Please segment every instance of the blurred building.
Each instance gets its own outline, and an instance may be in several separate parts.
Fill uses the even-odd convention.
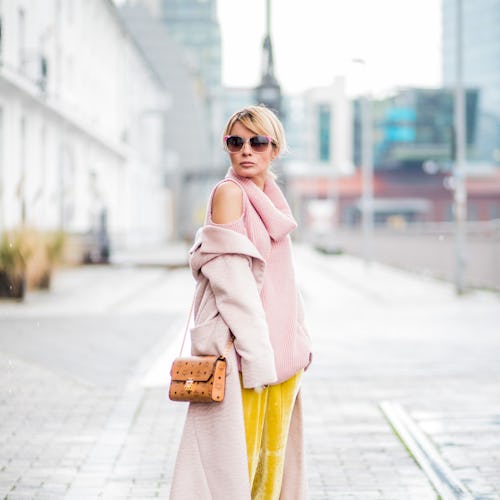
[[[133,6],[127,5],[120,7],[120,13],[127,28],[145,56],[154,68],[167,91],[170,98],[168,108],[164,114],[165,141],[167,169],[174,172],[179,169],[186,170],[202,169],[207,167],[207,157],[209,153],[209,137],[204,110],[203,94],[197,83],[195,73],[176,42],[170,37],[162,23],[152,17],[149,11],[139,3]],[[193,147],[193,136],[196,136],[196,147]]]
[[[310,174],[314,176],[314,169],[321,171],[326,168],[334,175],[340,175],[352,172],[353,168],[352,157],[352,120],[351,103],[345,91],[345,79],[338,76],[330,86],[311,89],[298,96],[286,97],[284,101],[285,105],[285,114],[284,123],[290,148],[290,170],[301,168],[308,170]]]
[[[453,220],[453,180],[451,176],[454,157],[454,99],[453,90],[448,88],[432,89],[406,88],[372,102],[374,146],[373,154],[375,169],[374,215],[376,224],[384,224],[422,222],[448,222]],[[468,217],[469,221],[485,221],[497,218],[500,212],[500,179],[491,165],[480,161],[481,136],[479,112],[480,93],[479,89],[466,89],[466,126]],[[338,184],[339,196],[342,200],[339,219],[343,224],[357,224],[360,220],[359,200],[361,196],[361,177],[345,180],[344,185]],[[354,162],[360,164],[361,130],[359,102],[354,101]]]
[[[222,56],[220,28],[217,16],[217,0],[158,0],[160,4],[160,19],[170,35],[177,44],[184,49],[186,55],[192,63],[197,75],[199,90],[203,97],[205,108],[205,132],[208,136],[209,146],[209,156],[204,159],[204,168],[219,167],[222,158],[218,140],[222,126],[220,121],[221,105],[221,100],[224,96],[221,91],[222,65]]]
[[[221,42],[220,29],[217,17],[217,0],[158,0],[161,6],[160,15],[163,22],[169,33],[179,46],[188,50],[190,55],[194,60],[199,69],[200,77],[210,93],[216,92],[221,87]]]
[[[468,157],[468,161],[477,162],[485,162],[500,166],[500,0],[462,1],[463,7],[463,74],[465,86],[479,89],[477,149],[473,158]],[[455,84],[456,58],[456,0],[442,0],[442,65],[444,86],[451,87]]]
[[[62,229],[74,235],[108,235],[114,248],[165,240],[171,230],[168,193],[164,186],[163,155],[161,135],[162,124],[154,110],[166,109],[168,97],[159,75],[146,59],[125,28],[112,2],[105,0],[89,2],[65,2],[58,0],[35,2],[12,0],[0,4],[1,27],[0,106],[0,230],[24,224],[46,229]]]
[[[121,10],[127,24],[137,40],[162,77],[165,85],[173,99],[167,114],[165,142],[167,150],[167,162],[175,192],[176,236],[191,238],[193,232],[203,221],[205,206],[210,188],[225,170],[225,157],[220,138],[222,128],[224,124],[224,104],[226,95],[221,86],[221,49],[220,30],[216,14],[216,0],[128,0]]]
[[[453,180],[451,175],[454,150],[453,137],[453,92],[449,89],[426,89],[408,88],[372,101],[374,177],[374,222],[379,226],[394,226],[400,228],[413,223],[436,222],[451,222],[453,218]],[[315,239],[320,234],[334,234],[336,225],[361,227],[362,217],[361,132],[360,104],[358,100],[347,101],[339,82],[331,88],[308,91],[302,101],[293,101],[287,114],[288,134],[292,145],[295,141],[301,146],[294,151],[300,156],[300,162],[289,162],[289,188],[294,205],[306,237]],[[468,198],[468,220],[473,221],[486,221],[500,217],[500,177],[494,169],[476,164],[469,166],[467,182]],[[468,89],[466,94],[467,147],[470,159],[476,156],[478,145],[478,90]]]
[[[235,111],[250,105],[255,105],[255,93],[253,88],[247,87],[225,87],[223,91],[223,99],[221,99],[221,121],[224,125]],[[220,132],[222,135],[222,128]]]
[[[295,214],[298,218],[303,237],[311,238],[311,232],[325,234],[330,232],[337,218],[337,195],[334,179],[352,174],[354,170],[352,159],[352,121],[351,102],[346,94],[345,77],[337,77],[330,86],[311,89],[300,95],[284,97],[284,122],[289,150],[283,157],[283,171],[287,186],[287,194]]]
[[[139,5],[146,8],[152,18],[163,26],[170,41],[176,48],[176,54],[167,57],[174,58],[189,70],[191,82],[187,85],[195,85],[197,95],[194,100],[203,104],[204,135],[208,135],[209,156],[204,155],[205,165],[209,167],[220,161],[220,155],[217,149],[213,147],[213,142],[221,126],[219,122],[220,112],[222,58],[220,29],[217,17],[217,0],[128,0],[126,7]],[[145,34],[150,43],[159,31],[157,27],[153,33]],[[129,9],[128,19],[132,22],[133,15]],[[140,36],[143,41],[145,36]]]
[[[388,226],[401,229],[412,223],[439,222],[453,222],[453,181],[450,174],[440,172],[430,175],[421,170],[412,170],[396,169],[394,170],[376,170],[374,174],[374,221],[377,226]],[[317,200],[328,200],[334,192],[336,208],[334,214],[330,214],[327,221],[330,231],[338,224],[345,226],[361,226],[362,208],[362,179],[360,169],[353,174],[336,178],[320,177],[296,177],[291,179],[290,189],[301,202],[296,205],[299,209],[300,218],[305,230],[316,223],[317,213],[322,209]],[[500,218],[500,175],[498,171],[484,175],[479,174],[468,176],[466,182],[468,194],[467,211],[469,221],[488,221]]]
[[[145,55],[154,67],[170,97],[170,105],[163,115],[166,182],[172,188],[174,199],[175,237],[182,234],[191,217],[189,208],[195,201],[187,196],[192,187],[187,186],[188,179],[205,175],[214,169],[214,163],[211,158],[213,147],[210,128],[205,103],[205,97],[199,84],[198,77],[192,66],[186,58],[184,52],[168,33],[163,23],[153,17],[150,10],[139,2],[134,5],[126,5],[121,8],[120,12],[128,29]],[[198,196],[194,191],[193,196]]]
[[[406,88],[397,91],[389,96],[372,100],[372,108],[374,144],[373,158],[376,169],[412,169],[421,170],[432,162],[442,170],[449,170],[453,161],[454,149],[453,133],[454,117],[454,93],[448,89]],[[467,134],[466,141],[469,158],[473,158],[477,155],[478,141],[478,91],[468,89],[466,93],[466,116]],[[353,103],[354,125],[353,153],[355,164],[359,166],[361,162],[361,118],[360,101],[356,99]]]

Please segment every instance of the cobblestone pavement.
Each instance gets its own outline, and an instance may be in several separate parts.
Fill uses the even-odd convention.
[[[367,271],[361,262],[346,256],[327,257],[300,246],[297,250],[298,272],[315,347],[314,362],[304,380],[306,443],[311,499],[372,499],[425,500],[438,498],[434,488],[394,433],[378,405],[385,400],[401,402],[475,499],[500,499],[500,378],[498,321],[500,317],[500,298],[490,293],[476,292],[457,299],[449,285],[374,264]],[[31,293],[25,304],[0,303],[0,499],[134,499],[167,498],[185,405],[170,402],[166,396],[168,371],[192,292],[192,282],[187,269],[165,271],[160,268],[93,267],[61,271],[56,277],[53,293]]]
[[[362,262],[346,257],[320,257],[303,248],[298,261],[310,326],[315,338],[316,357],[310,375],[305,380],[306,408],[318,407],[308,413],[310,440],[312,428],[319,434],[318,444],[310,449],[311,458],[322,464],[332,463],[330,480],[326,484],[316,468],[311,480],[313,484],[320,485],[318,498],[436,498],[436,494],[427,489],[420,470],[415,470],[402,445],[391,435],[379,410],[380,401],[395,401],[401,403],[432,441],[443,458],[476,499],[500,499],[500,339],[498,327],[500,317],[500,297],[484,292],[471,293],[463,297],[456,297],[450,285],[374,264],[367,271]],[[328,428],[333,433],[331,440],[320,439]],[[336,459],[329,462],[322,453]],[[335,471],[340,472],[340,478],[334,479]],[[351,470],[350,478],[342,473]]]
[[[155,411],[168,400],[164,388],[145,390],[135,382],[173,339],[192,290],[186,271],[173,271],[99,266],[62,271],[57,275],[52,293],[31,293],[24,304],[0,302],[0,499],[41,499],[152,498],[169,496],[167,476],[174,451],[170,447],[174,421],[181,420],[182,406],[173,406],[166,412]],[[147,434],[137,426],[155,418],[158,431],[149,426]],[[157,403],[151,415],[146,401],[153,392]],[[167,380],[168,369],[162,374]]]

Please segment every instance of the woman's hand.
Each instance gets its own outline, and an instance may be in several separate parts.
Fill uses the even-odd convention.
[[[269,387],[269,385],[261,385],[263,386],[258,386],[254,388],[254,391],[258,393],[260,393],[265,389]]]

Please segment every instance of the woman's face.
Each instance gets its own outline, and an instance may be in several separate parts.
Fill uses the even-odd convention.
[[[272,161],[276,156],[275,148],[270,143],[264,152],[256,152],[252,149],[248,140],[252,137],[260,134],[255,134],[239,122],[236,122],[231,129],[230,135],[242,137],[245,142],[240,151],[235,153],[229,153],[229,157],[231,162],[232,167],[237,175],[242,177],[249,178],[261,188],[263,188],[267,174],[268,169]]]

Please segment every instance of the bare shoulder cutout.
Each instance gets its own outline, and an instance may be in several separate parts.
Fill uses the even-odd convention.
[[[211,213],[211,218],[214,223],[219,224],[227,224],[235,221],[239,219],[243,212],[243,197],[241,189],[237,184],[231,181],[220,183],[213,195]]]

